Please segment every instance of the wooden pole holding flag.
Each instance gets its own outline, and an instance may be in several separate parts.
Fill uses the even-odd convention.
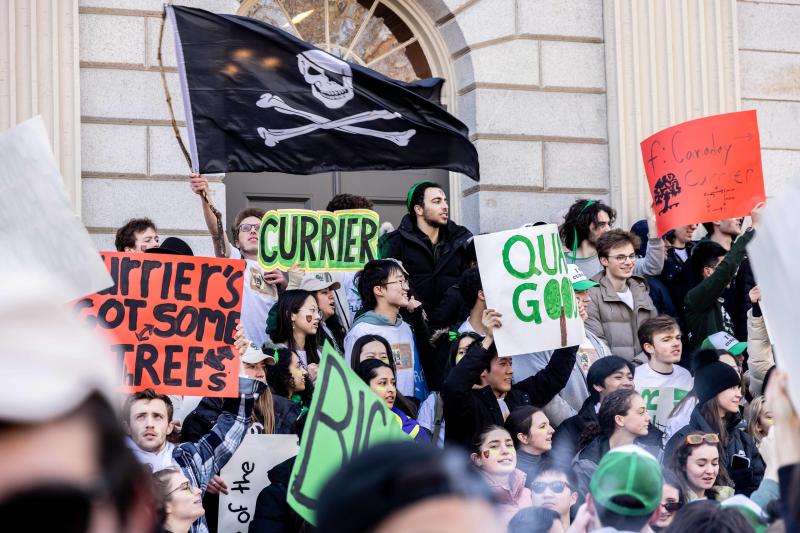
[[[167,104],[171,119],[171,123],[176,139],[191,172],[193,170],[189,153],[180,135],[172,104],[172,98],[168,88],[163,62],[162,54],[163,38],[166,16],[166,6],[162,14],[162,19],[160,29],[157,57]],[[212,203],[206,191],[201,194],[202,198],[214,215],[217,223],[217,235],[213,237],[215,247],[218,257],[226,257],[226,251],[224,237],[224,230],[221,213]]]

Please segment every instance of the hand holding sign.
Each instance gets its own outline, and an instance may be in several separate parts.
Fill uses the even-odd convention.
[[[658,220],[658,232],[662,235],[679,226],[736,217],[746,215],[755,204],[765,199],[758,128],[755,110],[712,116],[686,122],[663,130],[642,141],[641,148],[646,173]]]

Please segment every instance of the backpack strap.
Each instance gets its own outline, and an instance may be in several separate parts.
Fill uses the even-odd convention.
[[[441,392],[435,392],[435,404],[434,409],[435,413],[434,418],[434,426],[431,439],[432,444],[437,445],[443,422],[443,402]]]

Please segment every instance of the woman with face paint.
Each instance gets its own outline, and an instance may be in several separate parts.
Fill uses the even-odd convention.
[[[511,412],[505,423],[505,427],[511,435],[517,451],[517,468],[525,472],[529,481],[535,478],[543,461],[547,459],[552,448],[552,438],[555,431],[550,424],[548,418],[541,409],[531,406],[522,406]]]
[[[516,469],[517,457],[513,439],[507,430],[499,426],[491,425],[478,432],[472,442],[470,459],[481,472],[495,493],[498,500],[503,526],[506,527],[515,514],[521,509],[532,506],[532,497],[530,489],[526,487],[527,476],[523,471]]]
[[[276,405],[284,405],[290,417],[296,421],[309,406],[313,391],[313,386],[309,378],[307,370],[303,367],[299,358],[295,353],[286,348],[278,347],[273,347],[273,356],[276,361],[275,365],[270,367],[267,377],[267,383],[272,390]],[[280,400],[285,399],[290,400],[289,404]]]
[[[318,366],[320,358],[317,343],[317,334],[322,315],[315,297],[310,292],[303,290],[287,290],[280,297],[278,303],[278,314],[277,331],[272,337],[274,341],[287,348],[297,355],[301,365],[308,373],[312,383],[316,381]]]
[[[363,380],[394,414],[403,431],[419,442],[429,442],[430,436],[425,428],[421,427],[413,417],[415,411],[412,404],[396,389],[396,375],[391,367],[379,359],[370,358],[362,361],[355,371]]]

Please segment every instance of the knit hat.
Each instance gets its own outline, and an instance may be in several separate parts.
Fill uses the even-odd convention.
[[[495,497],[476,469],[469,464],[464,455],[430,446],[415,445],[410,442],[375,445],[347,464],[327,482],[320,495],[316,513],[318,530],[330,533],[354,533],[373,530],[393,514],[426,499],[445,496],[478,499],[494,503]]]
[[[652,455],[636,445],[626,445],[611,450],[604,455],[591,479],[589,488],[594,501],[616,514],[629,517],[644,516],[651,514],[661,502],[663,477],[659,463]],[[621,496],[626,496],[638,501],[639,505],[630,508],[614,500]]]
[[[741,355],[747,349],[747,343],[738,340],[726,332],[725,331],[712,334],[705,339],[701,345],[701,349],[708,349],[725,351],[735,356]]]
[[[739,375],[736,370],[727,364],[720,362],[715,351],[709,350],[701,350],[695,356],[695,361],[696,367],[694,379],[694,389],[701,405],[723,391],[734,386],[738,386],[741,382]]]
[[[596,402],[599,401],[599,393],[594,389],[594,385],[602,386],[606,378],[616,372],[626,367],[633,373],[634,371],[633,365],[622,357],[613,356],[602,357],[595,361],[590,367],[587,373],[587,387],[591,396]]]

